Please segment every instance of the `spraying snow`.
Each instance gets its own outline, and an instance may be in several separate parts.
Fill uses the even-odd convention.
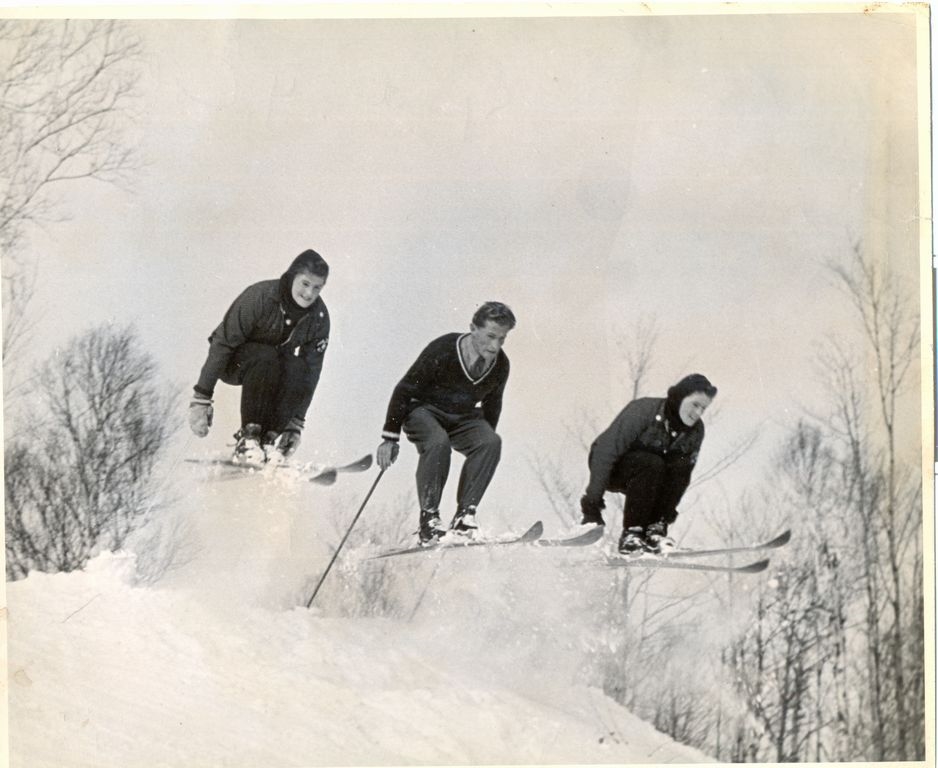
[[[385,560],[367,559],[378,550],[368,539],[387,514],[378,506],[356,539],[352,537],[311,610],[304,603],[373,478],[367,474],[329,489],[268,476],[205,481],[205,472],[185,484],[178,503],[159,522],[171,534],[175,563],[152,585],[140,583],[142,553],[102,554],[80,572],[50,575],[37,573],[8,586],[12,766],[51,766],[267,766],[415,764],[700,762],[707,757],[672,741],[607,698],[590,680],[590,649],[595,642],[589,561],[599,553],[513,548],[437,552]]]

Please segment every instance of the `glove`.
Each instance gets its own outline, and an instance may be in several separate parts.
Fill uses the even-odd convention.
[[[213,418],[213,400],[208,396],[196,392],[190,402],[188,418],[190,428],[195,435],[201,438],[207,435],[212,424]]]
[[[581,524],[596,524],[602,526],[606,525],[602,515],[602,511],[605,507],[604,501],[601,497],[597,499],[584,495],[580,501],[582,515]]]
[[[277,442],[277,449],[285,458],[289,457],[299,448],[301,432],[305,425],[305,421],[297,417],[292,417],[284,431],[281,434]]]
[[[397,441],[385,439],[379,446],[376,452],[376,460],[380,469],[385,470],[391,466],[396,460],[399,453],[400,447]]]

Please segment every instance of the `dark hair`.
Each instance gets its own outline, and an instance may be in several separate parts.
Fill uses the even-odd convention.
[[[310,274],[327,280],[329,272],[329,266],[319,253],[313,250],[307,249],[297,256],[288,269],[288,274],[294,276],[302,271]]]
[[[516,324],[516,319],[510,308],[506,305],[500,302],[491,301],[483,304],[477,309],[472,319],[472,324],[477,327],[483,327],[486,322],[490,321],[500,325],[507,326],[509,330],[514,328]]]
[[[712,398],[717,394],[717,388],[702,374],[697,373],[686,376],[668,390],[668,400],[677,408],[685,397],[698,392],[704,393],[707,397]]]

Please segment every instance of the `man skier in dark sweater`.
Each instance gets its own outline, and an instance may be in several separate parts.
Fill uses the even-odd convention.
[[[439,504],[450,467],[451,452],[454,448],[466,457],[457,488],[457,510],[449,529],[458,534],[471,536],[478,528],[475,518],[476,510],[493,476],[500,458],[501,440],[495,431],[501,411],[503,394],[509,373],[509,361],[502,348],[508,333],[517,324],[514,315],[505,304],[488,301],[475,312],[468,333],[449,333],[431,342],[422,352],[395,388],[389,403],[381,444],[376,451],[377,464],[384,471],[397,459],[401,428],[416,447],[419,455],[416,477],[420,512],[419,540],[423,544],[433,543],[447,532],[440,519]]]

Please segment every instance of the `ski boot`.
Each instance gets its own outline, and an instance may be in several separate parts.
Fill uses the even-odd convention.
[[[266,453],[261,443],[261,425],[250,423],[243,426],[235,436],[237,441],[232,459],[233,463],[249,466],[262,467],[266,462]]]
[[[425,546],[435,543],[447,533],[440,520],[439,512],[434,509],[420,511],[420,522],[418,536],[420,545]]]
[[[266,461],[271,464],[282,464],[286,463],[286,458],[284,454],[278,450],[278,442],[281,436],[278,432],[269,429],[264,435],[261,444],[266,456]]]
[[[658,522],[648,525],[645,529],[645,533],[646,551],[656,554],[665,554],[677,548],[674,540],[667,535],[668,524],[664,522]]]
[[[295,451],[299,443],[298,432],[287,430],[281,433],[272,430],[265,433],[262,445],[265,451],[267,462],[271,464],[285,465],[290,463],[290,458]]]
[[[618,546],[619,553],[625,555],[638,555],[648,551],[646,542],[644,529],[641,527],[630,527],[623,530]]]
[[[478,525],[475,519],[476,508],[472,506],[458,509],[450,525],[450,530],[457,535],[472,538],[478,530]]]

